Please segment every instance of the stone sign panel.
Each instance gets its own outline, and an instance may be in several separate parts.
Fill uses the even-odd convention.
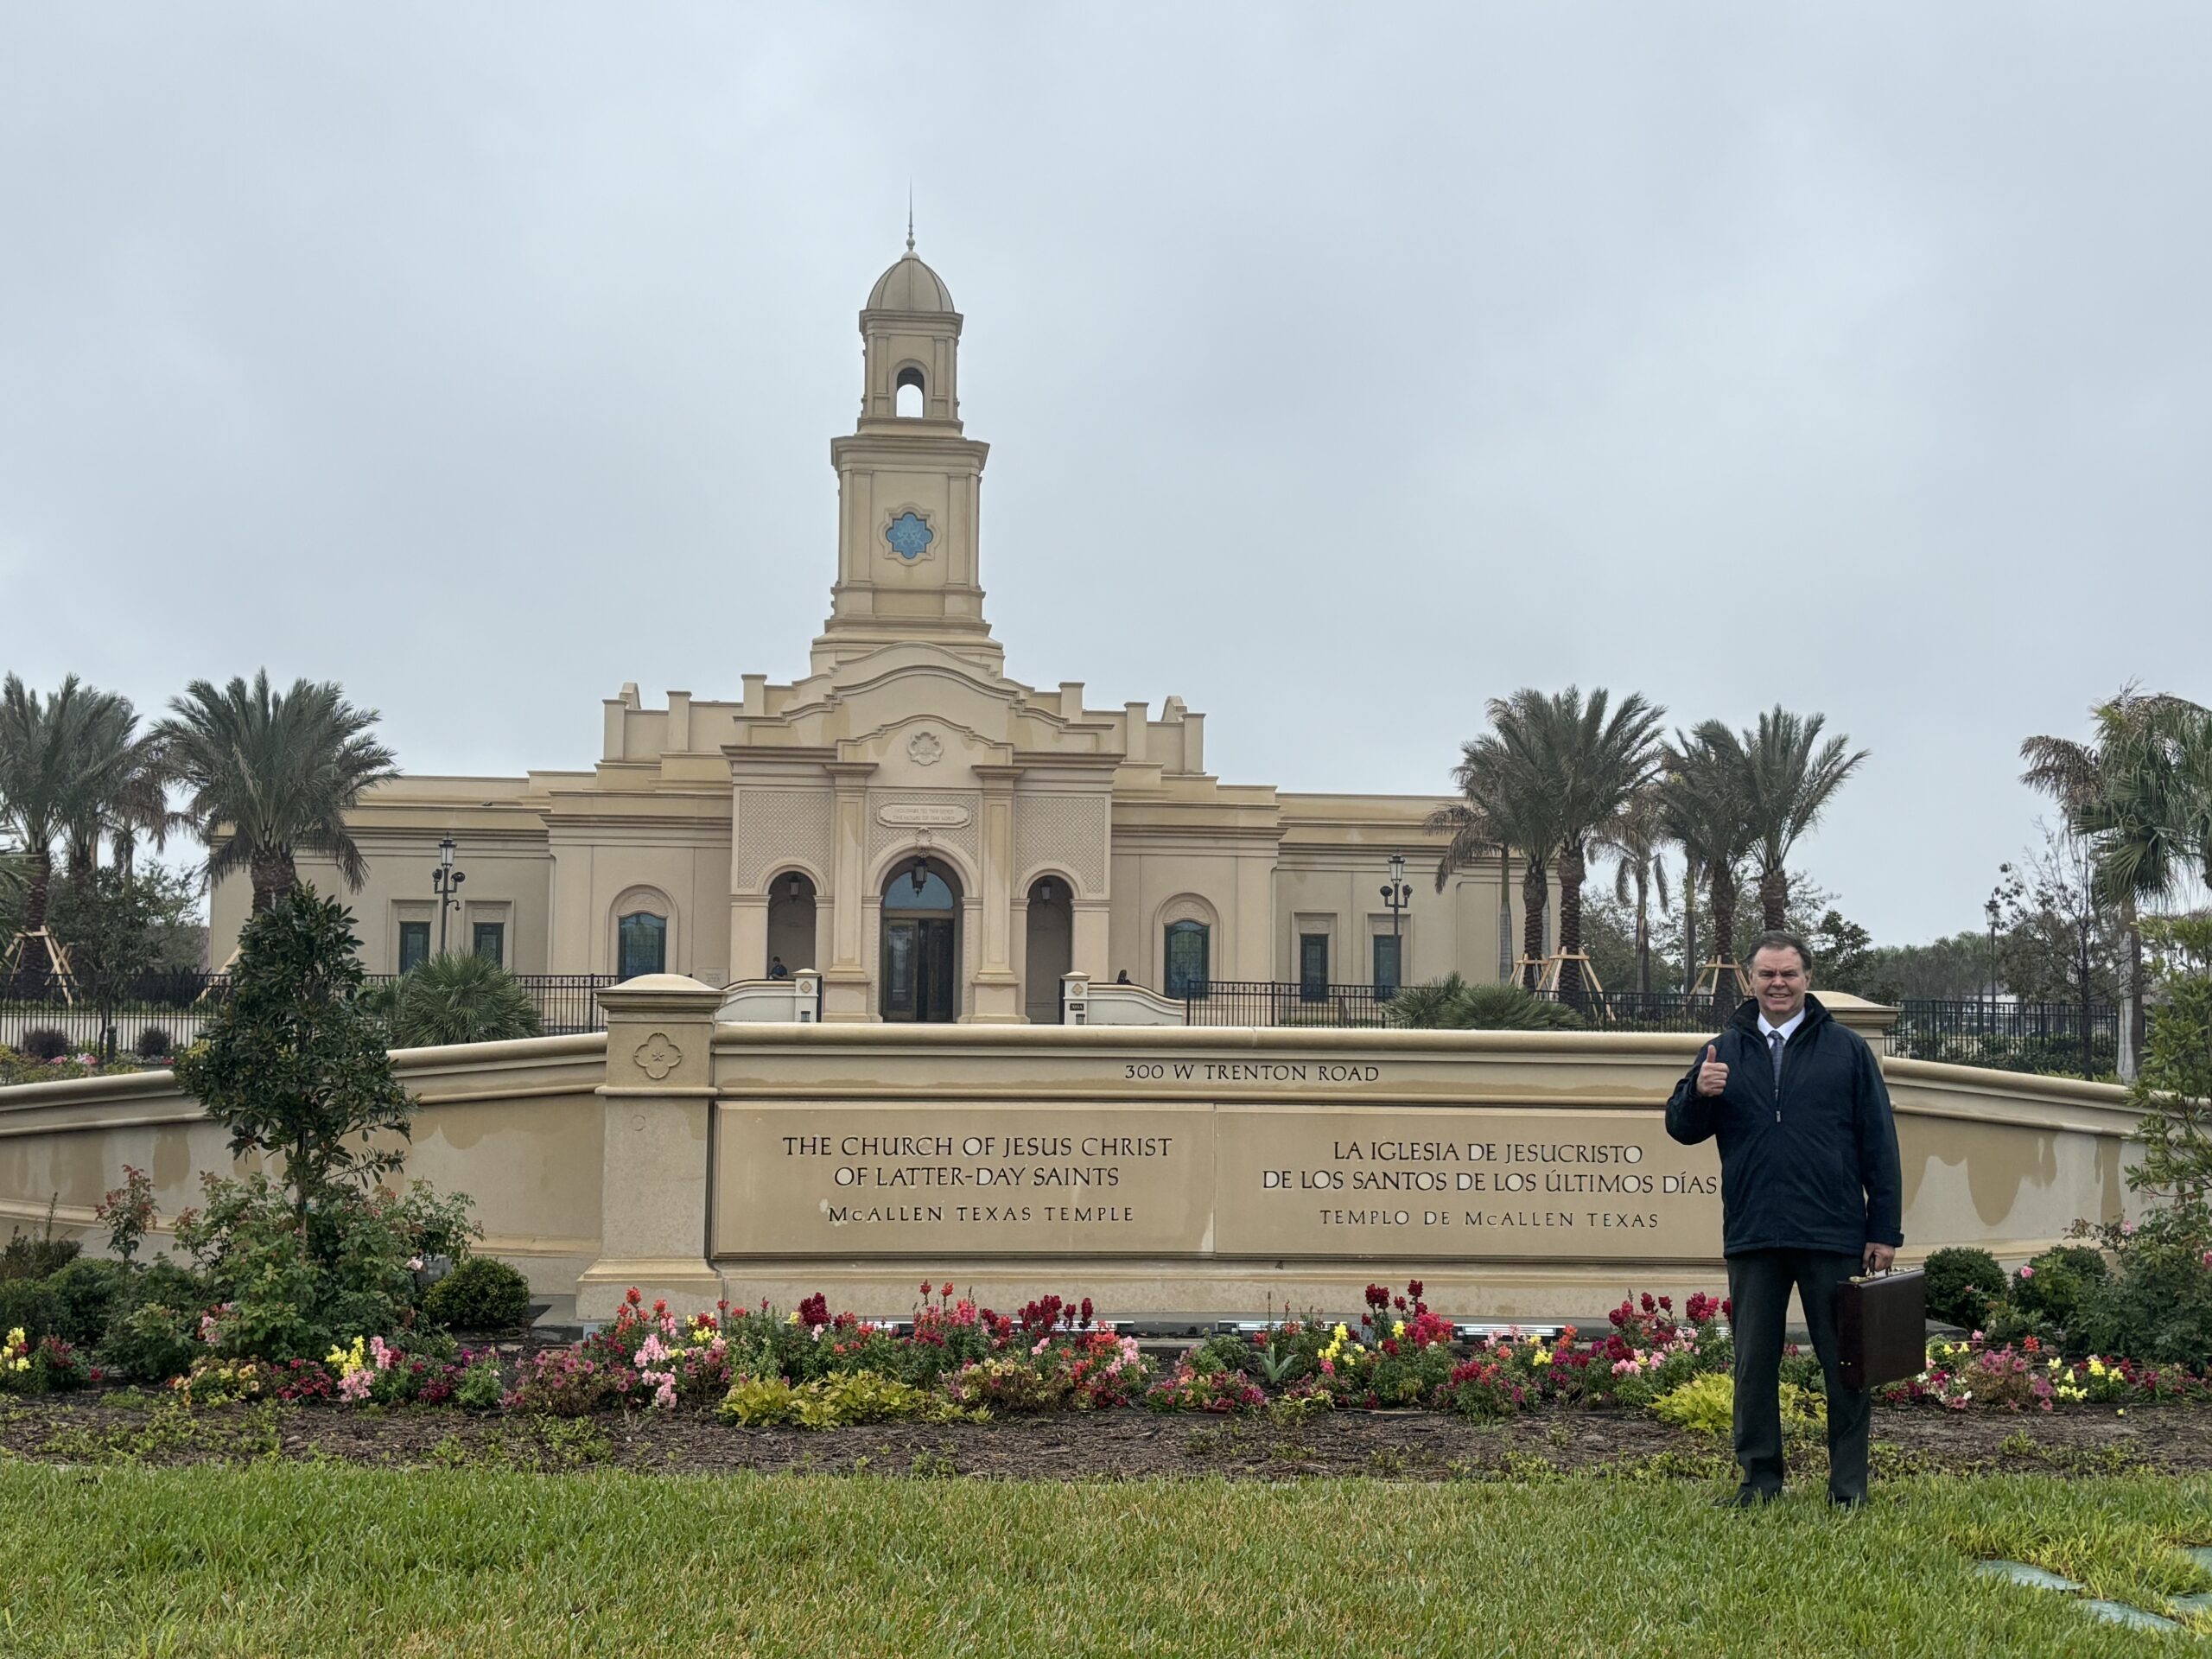
[[[1126,1101],[1007,1103],[725,1102],[718,1117],[715,1252],[719,1255],[942,1256],[1071,1251],[1084,1255],[1358,1260],[1370,1257],[1623,1259],[1710,1256],[1719,1236],[1719,1176],[1713,1149],[1674,1144],[1656,1111],[1485,1106],[1458,1109]]]
[[[984,1254],[1198,1255],[1209,1249],[1214,1176],[1211,1114],[1207,1107],[1070,1103],[1014,1106],[930,1103],[894,1107],[751,1103],[725,1105],[719,1118],[715,1241],[718,1255],[817,1254],[834,1255]]]
[[[1361,1255],[1587,1259],[1711,1255],[1720,1236],[1719,1161],[1711,1144],[1688,1148],[1672,1141],[1657,1111],[1499,1108],[1391,1109],[1223,1105],[1215,1113],[1217,1185],[1215,1252],[1224,1255],[1316,1257]]]

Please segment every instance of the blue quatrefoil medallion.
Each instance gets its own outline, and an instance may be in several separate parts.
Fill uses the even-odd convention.
[[[893,550],[903,560],[911,563],[924,556],[935,537],[935,533],[919,516],[912,511],[907,511],[891,522],[886,531],[887,538]]]

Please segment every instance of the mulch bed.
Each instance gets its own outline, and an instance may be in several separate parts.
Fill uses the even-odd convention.
[[[1637,1478],[1720,1478],[1731,1473],[1725,1441],[1669,1427],[1641,1412],[1552,1410],[1485,1425],[1429,1412],[1338,1412],[1294,1422],[1122,1410],[945,1426],[884,1424],[818,1432],[732,1427],[691,1414],[632,1414],[570,1421],[438,1408],[377,1409],[250,1403],[186,1413],[147,1395],[86,1393],[0,1403],[0,1454],[48,1463],[177,1465],[267,1458],[336,1459],[366,1465],[501,1467],[545,1470],[598,1466],[696,1475],[746,1471],[938,1476],[1071,1480],[1206,1476],[1266,1480],[1355,1475],[1414,1479],[1532,1479],[1585,1469]],[[2212,1470],[2212,1410],[2140,1407],[2017,1414],[1878,1408],[1873,1423],[1875,1474],[2028,1472],[2073,1476],[2141,1471],[2172,1474]],[[1792,1450],[1792,1463],[1818,1478],[1826,1452],[1815,1444]]]

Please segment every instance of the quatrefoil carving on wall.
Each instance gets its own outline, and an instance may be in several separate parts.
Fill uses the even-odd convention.
[[[671,1041],[664,1033],[656,1032],[637,1049],[634,1058],[637,1065],[650,1078],[657,1082],[665,1079],[683,1061],[682,1051]]]

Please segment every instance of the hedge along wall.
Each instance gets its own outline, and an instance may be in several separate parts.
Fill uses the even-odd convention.
[[[1682,1294],[1723,1285],[1714,1151],[1677,1147],[1664,1135],[1660,1104],[1700,1044],[1669,1035],[995,1027],[716,1026],[721,992],[671,976],[606,990],[607,1033],[401,1052],[394,1059],[423,1106],[407,1172],[474,1195],[489,1250],[520,1265],[541,1295],[575,1293],[585,1317],[602,1317],[631,1284],[686,1306],[769,1296],[785,1307],[815,1289],[865,1313],[904,1314],[925,1275],[1006,1305],[1048,1291],[1091,1294],[1109,1316],[1356,1307],[1368,1281],[1422,1279],[1431,1304],[1459,1317],[1593,1317],[1630,1287]],[[1943,1244],[1977,1244],[2018,1261],[2058,1241],[2073,1218],[2123,1215],[2133,1121],[2119,1088],[1906,1060],[1885,1060],[1903,1147],[1908,1262]],[[58,1192],[57,1224],[100,1247],[91,1210],[128,1161],[153,1173],[163,1216],[198,1199],[197,1171],[226,1166],[221,1135],[161,1072],[0,1090],[0,1217],[34,1225]]]

